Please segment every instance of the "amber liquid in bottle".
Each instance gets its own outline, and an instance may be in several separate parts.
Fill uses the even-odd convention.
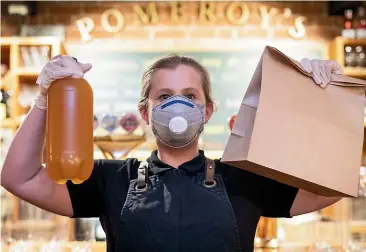
[[[46,164],[49,177],[55,182],[59,184],[63,184],[70,180],[75,184],[79,184],[88,179],[92,172],[94,163],[93,156],[93,91],[86,79],[67,78],[55,80],[48,89],[46,135]]]

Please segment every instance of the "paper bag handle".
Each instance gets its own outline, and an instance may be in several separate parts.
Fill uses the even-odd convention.
[[[366,87],[366,81],[359,79],[337,74],[332,74],[331,76],[331,80],[330,84],[333,85],[347,87]],[[265,47],[275,52],[284,58],[293,66],[300,72],[309,77],[312,78],[312,73],[309,73],[304,70],[299,62],[287,56],[276,48],[269,46]]]

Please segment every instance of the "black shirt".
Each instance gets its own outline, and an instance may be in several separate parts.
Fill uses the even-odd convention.
[[[216,173],[221,174],[224,180],[227,192],[234,211],[238,226],[241,244],[244,251],[252,251],[256,229],[260,216],[271,217],[290,217],[289,212],[298,190],[298,189],[220,162],[220,160],[215,160],[216,164]],[[74,214],[73,218],[99,217],[107,237],[107,243],[108,251],[114,251],[115,239],[121,211],[125,201],[128,190],[130,180],[137,178],[137,170],[140,162],[136,159],[128,159],[124,160],[96,160],[94,166],[93,172],[88,180],[81,184],[77,185],[68,182],[67,185],[71,199]],[[194,175],[196,173],[204,171],[205,158],[203,150],[199,155],[193,159],[179,166],[178,169],[183,169],[190,174]],[[157,157],[157,151],[154,151],[147,161],[149,165],[149,172],[151,175],[160,173],[166,171],[174,168],[163,162]]]

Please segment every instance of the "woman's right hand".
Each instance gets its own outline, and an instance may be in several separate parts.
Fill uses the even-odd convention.
[[[57,55],[50,60],[44,67],[41,72],[36,82],[40,86],[40,90],[34,101],[36,106],[40,109],[45,110],[47,109],[47,90],[51,83],[58,79],[69,77],[76,78],[82,78],[86,72],[92,68],[92,65],[88,63],[84,64],[77,62],[77,60],[69,56],[65,56]]]

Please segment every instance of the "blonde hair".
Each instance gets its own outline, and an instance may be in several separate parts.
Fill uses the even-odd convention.
[[[202,85],[205,97],[206,103],[210,103],[214,104],[212,96],[211,84],[208,72],[205,67],[192,58],[173,54],[172,55],[168,55],[157,60],[144,72],[142,79],[142,83],[140,100],[138,106],[139,109],[143,108],[147,108],[148,97],[151,87],[151,82],[152,76],[157,70],[162,69],[174,69],[180,65],[184,65],[192,67],[197,70],[200,74],[202,79]]]

